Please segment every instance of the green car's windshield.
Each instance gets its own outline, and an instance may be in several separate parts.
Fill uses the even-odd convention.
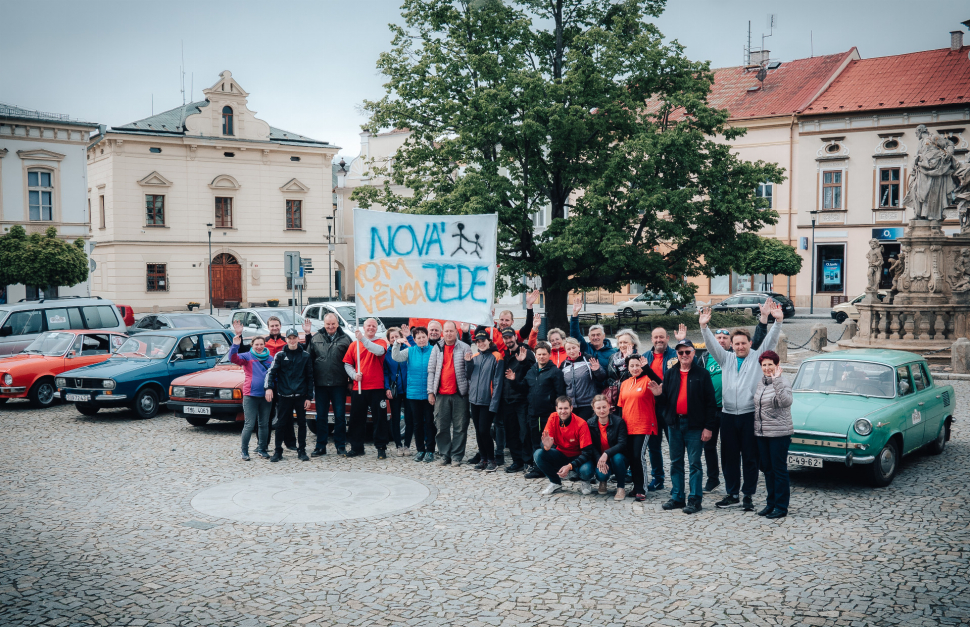
[[[831,360],[816,360],[803,363],[794,381],[793,392],[815,392],[885,398],[895,397],[895,376],[891,367],[875,363],[833,359]]]
[[[154,335],[141,334],[132,337],[119,347],[115,354],[130,357],[139,357],[153,359],[166,359],[174,346],[176,342],[175,338],[168,336],[160,336]]]

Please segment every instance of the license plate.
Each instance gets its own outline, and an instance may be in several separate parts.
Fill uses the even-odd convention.
[[[788,465],[794,465],[821,468],[823,465],[823,461],[817,458],[805,457],[790,455],[788,457]]]
[[[90,401],[90,395],[72,394],[66,394],[64,399],[68,402],[86,402]]]
[[[211,415],[211,410],[209,407],[205,407],[185,406],[183,409],[183,413],[187,414],[204,415]]]

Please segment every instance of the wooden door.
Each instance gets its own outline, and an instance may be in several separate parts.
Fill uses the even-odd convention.
[[[232,255],[220,254],[212,260],[211,270],[212,274],[212,300],[215,307],[224,307],[226,302],[240,302],[242,297],[241,282],[241,267]]]

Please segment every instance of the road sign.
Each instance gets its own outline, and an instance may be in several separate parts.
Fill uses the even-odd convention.
[[[303,276],[299,274],[300,262],[300,255],[299,251],[284,251],[284,273],[287,278],[291,278],[295,276]]]

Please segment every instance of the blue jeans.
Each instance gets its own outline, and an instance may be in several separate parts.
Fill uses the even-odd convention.
[[[780,437],[757,437],[760,465],[765,477],[768,506],[787,512],[790,499],[790,490],[789,475],[787,465],[787,456],[792,436],[782,436]]]
[[[684,501],[684,458],[686,450],[690,471],[689,479],[690,497],[698,502],[702,500],[702,493],[703,472],[701,459],[703,451],[702,429],[688,429],[688,418],[680,417],[677,425],[672,427],[668,430],[671,461],[671,482],[672,486],[671,499],[678,501]]]
[[[575,457],[571,458],[556,449],[545,450],[541,448],[534,452],[533,458],[536,466],[548,478],[551,483],[561,485],[561,479],[558,475],[559,470],[564,466],[570,463]],[[580,473],[581,478],[588,482],[592,476],[591,472],[583,478],[581,466]]]
[[[317,427],[316,436],[316,449],[322,449],[326,447],[328,440],[328,419],[331,402],[335,419],[334,436],[334,443],[338,450],[346,448],[347,430],[345,412],[347,389],[345,385],[338,386],[315,386],[315,393],[316,409],[317,413],[316,422]]]
[[[610,475],[615,475],[618,489],[625,489],[625,478],[627,467],[626,457],[622,453],[618,453],[607,459],[608,472],[605,474],[600,472],[596,466],[596,462],[587,462],[578,470],[579,474],[582,479],[588,481],[595,475],[597,481],[603,482],[607,481]]]

